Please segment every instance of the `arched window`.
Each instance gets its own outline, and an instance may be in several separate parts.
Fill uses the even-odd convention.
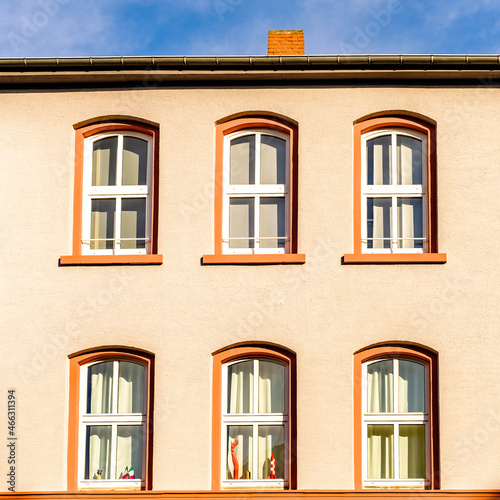
[[[354,254],[345,254],[344,263],[446,262],[446,254],[437,254],[437,211],[436,178],[435,133],[434,126],[419,119],[404,118],[399,116],[391,116],[367,119],[356,124],[354,130]]]
[[[73,255],[61,257],[61,264],[142,263],[161,263],[161,256],[157,255],[158,151],[158,127],[148,124],[126,120],[122,122],[102,119],[95,122],[76,127],[75,186],[73,233]]]
[[[71,357],[71,372],[70,388],[77,393],[71,393],[70,416],[70,427],[74,434],[70,436],[69,462],[74,466],[69,469],[69,482],[81,489],[119,488],[138,489],[145,489],[148,483],[148,472],[150,468],[149,437],[152,431],[151,414],[152,410],[151,379],[154,358],[148,353],[105,349]]]
[[[389,343],[370,347],[355,354],[355,393],[357,428],[356,437],[357,457],[362,459],[356,465],[356,486],[361,487],[386,487],[437,488],[438,481],[436,472],[438,463],[437,432],[437,358],[435,353],[419,346]]]
[[[279,347],[251,345],[250,344],[224,350],[214,355],[214,382],[217,386],[214,399],[214,457],[214,469],[213,488],[271,488],[288,489],[294,487],[294,475],[295,465],[292,461],[294,456],[290,449],[291,437],[295,432],[294,407],[295,362],[293,354]]]
[[[305,256],[297,253],[297,126],[285,120],[264,116],[251,116],[231,119],[218,125],[216,131],[215,235],[214,255],[204,255],[203,263],[300,263],[305,261]]]

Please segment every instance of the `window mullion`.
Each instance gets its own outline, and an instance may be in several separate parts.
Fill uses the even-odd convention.
[[[393,455],[394,463],[393,465],[394,479],[400,479],[399,468],[399,423],[394,421],[393,428]]]
[[[399,360],[394,358],[393,363],[393,371],[394,375],[393,388],[393,398],[394,410],[393,408],[394,413],[399,413]]]
[[[397,199],[397,196],[392,196],[391,209],[392,213],[391,220],[391,247],[393,251],[397,251],[398,245],[398,231],[397,233],[398,225]]]
[[[118,388],[119,366],[119,361],[115,360],[113,363],[113,371],[112,394],[112,413],[116,415],[118,412]]]
[[[110,456],[110,479],[116,480],[116,471],[117,449],[117,430],[118,424],[116,423],[112,425],[111,445]]]
[[[254,247],[255,249],[260,248],[260,221],[259,217],[260,209],[260,199],[261,199],[260,195],[256,195],[254,198]]]
[[[121,240],[120,242],[121,234],[121,221],[122,203],[122,199],[121,195],[116,197],[115,220],[115,236],[114,234],[115,242],[115,251],[120,251],[121,245]]]

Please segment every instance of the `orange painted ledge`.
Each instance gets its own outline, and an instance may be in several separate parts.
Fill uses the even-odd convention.
[[[203,255],[202,262],[204,265],[221,264],[304,264],[306,261],[306,254],[258,254],[236,255],[224,255]]]
[[[372,491],[368,490],[356,491],[307,490],[289,491],[252,491],[248,490],[236,491],[127,491],[114,490],[110,491],[90,490],[78,492],[31,492],[1,493],[0,498],[5,500],[15,498],[19,500],[75,500],[92,498],[96,500],[131,500],[139,498],[143,500],[191,500],[196,499],[217,500],[223,498],[230,500],[246,500],[250,499],[261,500],[268,500],[272,498],[281,498],[285,500],[299,500],[303,499],[312,500],[339,499],[344,498],[354,500],[362,500],[368,498],[387,500],[397,498],[402,500],[413,499],[444,500],[491,500],[500,498],[500,490],[410,490],[406,491],[398,490]]]
[[[443,264],[447,262],[447,253],[426,253],[424,254],[344,254],[343,259],[344,264],[396,264],[394,263],[419,264],[431,263],[438,264]]]
[[[158,265],[163,263],[163,255],[159,254],[149,254],[147,255],[104,255],[100,256],[96,255],[78,255],[60,256],[60,266],[71,265]]]

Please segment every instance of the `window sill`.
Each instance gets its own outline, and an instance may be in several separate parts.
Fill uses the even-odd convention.
[[[158,265],[163,263],[163,255],[157,254],[150,254],[146,255],[77,255],[61,256],[59,262],[61,266],[71,265],[75,266],[76,265]]]
[[[306,254],[238,254],[224,255],[220,254],[218,255],[203,255],[202,260],[202,264],[207,265],[215,265],[220,264],[224,265],[239,264],[304,264],[306,261]]]
[[[443,264],[447,262],[447,253],[434,253],[406,254],[400,253],[402,254],[344,254],[343,259],[343,264]]]

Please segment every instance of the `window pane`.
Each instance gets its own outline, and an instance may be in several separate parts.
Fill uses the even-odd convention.
[[[87,413],[98,414],[112,412],[112,387],[113,365],[113,361],[108,361],[95,364],[88,367],[87,402]]]
[[[122,185],[147,185],[147,157],[148,145],[147,141],[138,138],[130,137],[124,137],[123,142],[123,149]]]
[[[119,361],[118,391],[118,413],[143,413],[144,395],[144,366],[131,362]]]
[[[367,198],[367,248],[391,248],[391,240],[392,234],[391,230],[392,222],[392,202],[391,198]]]
[[[94,142],[93,145],[92,181],[92,186],[112,186],[116,185],[116,169],[117,147],[118,139],[116,136],[102,139]]]
[[[426,478],[425,448],[425,425],[405,425],[401,424],[399,427],[399,458],[400,478],[403,479]]]
[[[367,149],[367,185],[387,185],[391,184],[391,170],[392,158],[391,154],[392,148],[390,134],[372,139],[367,141],[366,145]]]
[[[423,248],[423,239],[417,239],[419,238],[423,238],[423,223],[422,202],[422,198],[398,198],[397,202],[398,216],[398,248]]]
[[[398,160],[397,169],[398,185],[411,185],[422,184],[422,141],[418,139],[410,137],[398,135],[397,138],[397,158]]]
[[[146,198],[131,198],[122,200],[121,227],[120,249],[144,249],[146,245],[145,236],[146,214]]]
[[[251,426],[228,426],[227,453],[227,458],[226,479],[254,479],[253,472],[253,438]]]
[[[259,363],[258,397],[259,405],[259,413],[284,413],[284,375],[285,369],[283,365],[268,361],[261,360]]]
[[[367,411],[370,413],[378,413],[393,412],[393,360],[384,360],[367,365]]]
[[[399,412],[405,413],[408,412],[425,412],[425,370],[423,365],[415,362],[404,360],[399,360],[399,371],[398,390]]]
[[[254,386],[253,361],[249,360],[233,364],[228,367],[228,413],[253,413]]]
[[[230,248],[254,248],[254,198],[230,198],[229,223],[229,236],[230,240],[229,245]]]
[[[143,429],[142,425],[119,425],[117,428],[117,446],[116,469],[116,479],[141,479],[142,473],[143,439]],[[125,477],[127,473],[130,477]]]
[[[284,479],[284,447],[285,437],[284,426],[259,426],[258,447],[258,479]]]
[[[275,198],[261,198],[260,207],[260,248],[285,248],[285,199],[282,197],[277,197]],[[264,239],[266,238],[273,238],[271,239]]]
[[[85,468],[85,479],[111,479],[110,475],[111,459],[111,426],[87,426],[86,433],[86,445]]]
[[[230,147],[230,184],[243,184],[241,185],[255,184],[255,135],[249,135],[240,138],[232,139]]]
[[[93,199],[91,205],[91,236],[90,249],[114,249],[114,227],[116,200],[114,199]]]
[[[394,478],[393,459],[393,425],[367,425],[367,477],[370,479],[389,479]]]
[[[265,135],[261,135],[261,155],[260,180],[261,184],[286,184],[286,141],[276,137]]]

